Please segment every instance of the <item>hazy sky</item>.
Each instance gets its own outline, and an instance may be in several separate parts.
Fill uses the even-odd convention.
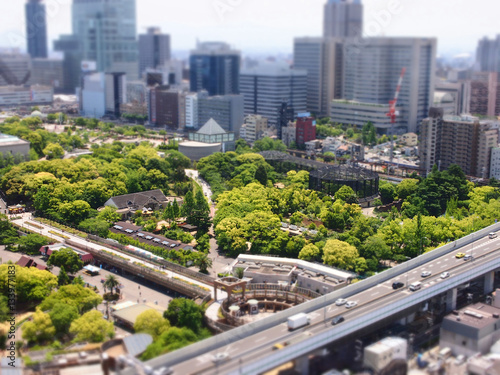
[[[291,53],[295,36],[320,36],[322,32],[323,6],[325,0],[137,0],[137,17],[138,33],[143,33],[148,26],[160,26],[163,31],[171,34],[173,50],[188,50],[194,47],[197,38],[203,41],[214,40],[226,41],[246,53]],[[500,13],[500,0],[365,0],[365,34],[372,36],[433,36],[438,38],[438,49],[440,54],[457,54],[463,52],[474,52],[479,39],[486,35],[492,37],[500,32],[498,17]],[[25,50],[25,29],[24,0],[3,0],[0,27],[0,47],[18,47]],[[44,0],[49,9],[48,26],[50,49],[52,49],[52,40],[57,39],[58,35],[71,32],[70,0]],[[396,13],[388,13],[392,9],[397,9]],[[377,14],[386,16],[381,18]]]

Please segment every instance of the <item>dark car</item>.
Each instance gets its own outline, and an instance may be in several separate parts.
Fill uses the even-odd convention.
[[[405,284],[403,282],[397,281],[392,284],[392,287],[394,290],[404,287]]]
[[[336,325],[343,322],[345,320],[343,316],[339,316],[334,318],[333,319],[331,322],[332,325]]]

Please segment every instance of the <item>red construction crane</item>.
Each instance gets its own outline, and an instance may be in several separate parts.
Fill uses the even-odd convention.
[[[397,89],[396,90],[394,99],[389,102],[390,107],[389,108],[389,113],[387,113],[387,116],[391,118],[391,124],[395,124],[398,113],[396,110],[396,108],[400,91],[403,81],[406,70],[406,68],[402,68],[400,77],[398,83]]]
[[[400,76],[395,94],[394,100],[389,101],[389,111],[386,115],[391,118],[391,129],[390,136],[391,140],[390,161],[392,165],[394,152],[393,139],[394,125],[396,122],[396,117],[400,114],[396,110],[396,108],[400,91],[403,81],[406,70],[403,66]],[[388,171],[389,171],[391,166],[389,166]]]

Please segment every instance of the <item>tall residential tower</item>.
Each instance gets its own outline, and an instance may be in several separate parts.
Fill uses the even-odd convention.
[[[148,68],[155,69],[162,67],[170,60],[171,54],[170,35],[166,34],[162,34],[160,28],[152,27],[153,28],[148,28],[147,33],[139,35],[139,75],[141,76]]]

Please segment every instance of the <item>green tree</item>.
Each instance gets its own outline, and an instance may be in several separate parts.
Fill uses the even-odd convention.
[[[323,262],[328,265],[338,267],[342,269],[351,270],[355,268],[356,264],[356,260],[359,256],[357,249],[353,246],[345,242],[333,239],[335,240],[328,240],[325,245],[323,249]]]
[[[118,290],[117,291],[119,295],[118,289],[117,289],[120,284],[120,283],[116,276],[110,274],[110,275],[107,276],[105,282],[103,283],[103,287],[106,289],[110,290],[110,291],[112,294],[114,290]]]
[[[352,196],[356,194],[355,193],[354,190],[350,187],[346,185],[343,185],[335,194],[335,199],[337,200],[341,200],[345,202]]]
[[[18,237],[17,233],[8,219],[6,215],[0,214],[0,244],[5,245],[10,245],[16,242],[17,237]]]
[[[169,321],[172,326],[179,327],[185,327],[190,329],[196,333],[201,330],[204,311],[204,309],[191,300],[183,298],[172,299],[169,305],[163,316]]]
[[[312,261],[319,260],[321,252],[319,248],[313,244],[309,244],[305,246],[304,246],[300,252],[298,257],[303,260],[310,261]]]
[[[55,159],[60,159],[64,156],[65,152],[63,148],[63,147],[58,144],[53,143],[49,143],[43,150],[43,154],[45,154],[46,155],[48,160]]]
[[[244,275],[244,273],[245,269],[241,267],[239,267],[234,270],[235,271],[235,275],[239,280],[243,279]]]
[[[48,240],[45,237],[38,234],[29,234],[20,238],[16,241],[19,245],[19,250],[27,254],[34,255],[38,255],[40,252],[40,248],[48,244]]]
[[[83,263],[76,252],[68,248],[64,248],[59,250],[52,253],[47,261],[47,265],[52,266],[56,266],[65,269],[67,273],[73,274],[77,272],[83,268]]]
[[[41,342],[52,339],[56,331],[49,314],[43,312],[39,310],[34,313],[32,320],[23,324],[22,329],[22,337],[29,342],[33,343],[36,342]]]
[[[15,265],[16,285],[16,303],[27,303],[25,302],[35,303],[41,301],[49,295],[53,289],[57,288],[57,277],[49,272],[40,270],[36,268],[26,268]],[[7,295],[9,291],[9,277],[8,279],[9,264],[0,265],[0,295]]]
[[[142,360],[148,360],[157,357],[162,354],[177,350],[181,348],[189,345],[198,341],[199,337],[191,330],[187,328],[182,328],[172,327],[166,331],[146,349],[145,353],[141,357]]]
[[[56,303],[52,309],[49,313],[52,322],[58,334],[68,334],[71,323],[79,317],[78,311],[75,306],[65,304],[61,303]]]
[[[1,297],[0,295],[0,323],[5,322],[9,316],[10,311],[7,297],[2,295]]]
[[[44,311],[51,310],[58,302],[76,307],[79,313],[82,314],[98,306],[103,301],[102,297],[90,289],[79,285],[67,285],[59,288],[59,291],[53,293],[49,296],[40,304],[40,308]]]
[[[98,218],[90,218],[82,221],[78,226],[78,228],[85,232],[93,234],[99,236],[103,238],[107,238],[109,232],[109,228],[110,224],[108,222]]]
[[[77,224],[89,217],[89,216],[92,211],[91,206],[87,202],[80,200],[76,200],[72,202],[65,203],[59,204],[59,211],[62,216],[68,223]]]
[[[269,150],[281,151],[282,152],[286,151],[287,148],[285,144],[280,140],[274,140],[268,137],[266,137],[256,141],[254,144],[254,149],[257,153],[258,152]]]
[[[170,324],[168,320],[164,318],[157,310],[152,309],[146,311],[142,313],[138,316],[134,325],[134,331],[137,333],[146,333],[150,334],[153,338],[155,340],[164,332],[170,328]]]
[[[194,204],[194,199],[192,191],[188,191],[185,196],[183,204],[181,210],[183,216],[185,217],[189,216],[191,212],[194,208],[195,202]]]
[[[406,179],[399,183],[396,187],[396,193],[399,199],[406,199],[410,196],[416,193],[418,189],[419,180],[415,179]]]
[[[71,324],[69,332],[75,336],[75,341],[80,342],[85,341],[95,343],[103,342],[104,340],[114,338],[114,327],[112,323],[104,319],[101,312],[94,310],[86,313],[79,318],[73,321]]]
[[[121,220],[121,215],[116,212],[118,210],[114,207],[110,206],[106,206],[105,208],[98,213],[97,218],[101,220],[105,221],[111,224],[117,222]]]
[[[393,184],[391,183],[386,182],[386,183],[381,182],[380,185],[379,189],[381,198],[383,204],[388,204],[393,202],[395,197],[395,188]]]
[[[60,286],[67,285],[69,282],[69,277],[66,272],[63,266],[60,270],[58,277],[58,285]]]
[[[260,164],[257,168],[255,172],[254,178],[260,183],[264,186],[267,186],[268,177],[266,168],[265,167],[263,164]]]
[[[202,273],[208,274],[208,269],[212,267],[212,259],[206,254],[199,254],[198,258],[196,259],[195,264],[198,268],[199,266],[199,271]]]

